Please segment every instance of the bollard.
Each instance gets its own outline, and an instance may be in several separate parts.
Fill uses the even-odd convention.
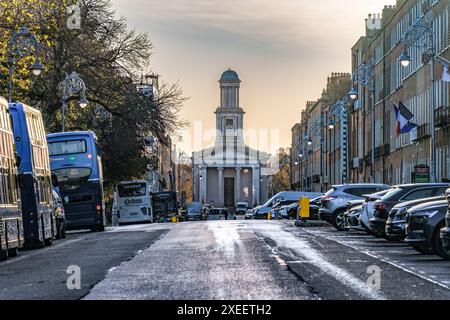
[[[303,198],[305,197],[301,198],[300,199],[300,218],[305,219],[309,219],[310,217],[310,213],[309,198]]]
[[[267,220],[271,220],[271,212],[269,211],[267,216]]]

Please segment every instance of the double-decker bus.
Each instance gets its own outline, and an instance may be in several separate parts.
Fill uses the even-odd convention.
[[[176,192],[172,191],[168,191],[164,192],[152,193],[153,211],[154,216],[156,221],[161,222],[169,222],[173,216],[178,216],[178,208],[177,197]]]
[[[69,132],[55,133],[47,135],[50,157],[50,162],[52,173],[56,175],[60,192],[63,198],[67,229],[91,229],[91,231],[104,231],[106,221],[103,182],[103,176],[101,158],[98,151],[95,134],[91,131],[77,131],[75,132]]]
[[[18,174],[15,155],[15,149],[9,107],[6,99],[0,96],[0,260],[4,260],[9,256],[16,256],[19,248],[23,246],[24,241],[22,215],[17,186],[17,174]]]
[[[131,223],[146,222],[153,223],[153,212],[149,189],[149,184],[144,180],[137,180],[135,181],[128,181],[119,183],[116,188],[116,196],[118,220],[119,225]]]
[[[36,109],[21,103],[10,103],[9,107],[12,121],[14,138],[17,152],[20,194],[25,242],[24,243],[24,248],[38,248],[47,245],[51,245],[54,234],[53,222],[54,224],[51,176],[49,158],[44,125],[41,112]]]

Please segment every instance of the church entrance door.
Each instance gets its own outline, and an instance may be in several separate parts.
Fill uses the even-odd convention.
[[[234,200],[235,194],[235,185],[234,178],[232,177],[225,177],[224,180],[224,206],[228,208],[233,208],[235,205],[235,198]]]

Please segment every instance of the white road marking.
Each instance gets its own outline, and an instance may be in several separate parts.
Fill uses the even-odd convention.
[[[320,252],[313,248],[308,241],[298,237],[284,230],[281,225],[270,224],[264,225],[258,225],[254,224],[253,229],[259,234],[269,238],[276,242],[278,248],[283,247],[291,249],[293,251],[299,256],[308,261],[323,272],[331,276],[337,280],[343,285],[349,287],[362,295],[371,299],[381,300],[386,299],[384,295],[368,286],[366,282],[360,280],[349,273],[345,270],[327,261],[320,253]]]
[[[381,261],[389,264],[404,271],[414,275],[422,279],[430,282],[446,289],[450,290],[450,287],[446,285],[442,282],[434,280],[429,276],[423,276],[421,271],[417,272],[415,267],[408,266],[404,264],[393,261],[391,259],[382,257],[373,252],[369,252],[368,250],[364,250],[356,246],[351,245],[346,242],[340,241],[334,237],[330,237],[326,235],[322,232],[318,232],[318,233],[311,231],[302,228],[302,230],[310,234],[324,238],[328,240],[333,241],[362,253],[366,254]]]

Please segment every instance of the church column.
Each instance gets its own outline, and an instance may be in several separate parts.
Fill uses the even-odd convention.
[[[236,172],[236,176],[235,197],[235,203],[240,202],[241,188],[241,172],[242,168],[241,167],[237,167],[235,168]]]
[[[224,195],[223,176],[223,167],[219,167],[218,169],[217,167],[218,173],[218,202],[220,202],[216,205],[221,208],[224,204]]]
[[[252,170],[252,188],[253,192],[252,197],[252,205],[256,202],[259,206],[260,204],[260,173],[259,175],[260,167],[253,167]]]

